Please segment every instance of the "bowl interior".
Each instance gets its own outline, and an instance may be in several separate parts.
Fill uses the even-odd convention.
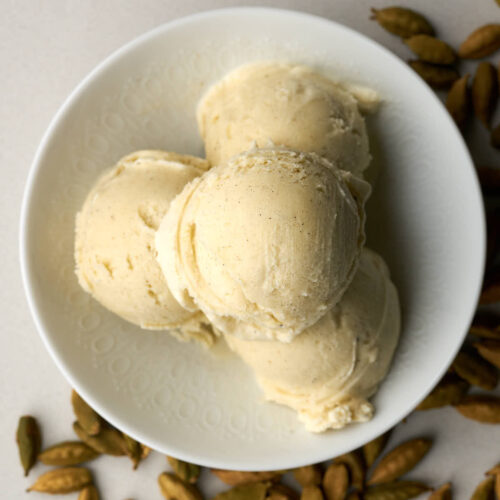
[[[399,60],[377,44],[340,25],[305,14],[267,9],[231,9],[201,14],[163,26],[122,48],[89,76],[70,97],[52,123],[37,154],[26,191],[21,234],[23,272],[29,302],[39,330],[54,359],[72,384],[103,416],[129,434],[160,451],[200,464],[228,468],[257,470],[292,467],[329,458],[360,446],[400,420],[422,399],[445,370],[462,341],[477,299],[484,259],[484,225],[481,199],[469,156],[459,134],[434,94]],[[379,112],[368,119],[373,153],[380,173],[368,210],[368,244],[386,258],[401,295],[403,311],[402,338],[390,373],[375,398],[376,414],[371,422],[320,435],[306,433],[291,410],[264,401],[250,371],[221,344],[210,353],[195,345],[179,343],[164,332],[144,332],[103,309],[79,288],[74,272],[73,241],[75,215],[97,176],[123,155],[137,149],[156,148],[200,155],[204,152],[195,121],[195,106],[203,92],[226,72],[243,63],[264,59],[276,59],[312,65],[336,79],[376,88],[384,101]]]

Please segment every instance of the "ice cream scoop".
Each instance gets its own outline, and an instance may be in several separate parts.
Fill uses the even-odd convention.
[[[252,150],[234,157],[225,164],[211,169],[188,184],[172,203],[156,234],[158,260],[174,297],[186,308],[192,310],[201,309],[213,324],[223,332],[232,333],[236,324],[245,324],[234,333],[248,339],[267,338],[288,341],[318,320],[339,301],[354,275],[364,240],[364,204],[370,189],[367,183],[347,172],[338,169],[327,160],[313,153],[305,153],[277,148]]]
[[[160,151],[138,151],[123,158],[109,171],[100,178],[90,192],[76,220],[75,250],[76,272],[80,285],[105,307],[125,319],[146,329],[173,329],[173,333],[182,340],[194,338],[209,344],[213,342],[213,334],[205,317],[198,311],[186,310],[172,295],[156,260],[156,252],[154,246],[154,235],[173,198],[183,189],[184,185],[203,173],[209,167],[206,161],[195,157]]]
[[[358,108],[358,101],[348,90],[309,68],[303,66],[272,62],[257,62],[239,67],[210,88],[199,104],[197,112],[198,127],[205,144],[207,158],[212,165],[222,164],[232,156],[249,149],[254,145],[262,147],[272,144],[307,152],[314,152],[329,159],[341,168],[356,174],[362,173],[370,164],[369,142],[364,120]]]
[[[398,340],[400,328],[400,311],[398,294],[390,279],[388,269],[381,257],[365,248],[361,255],[359,267],[352,282],[340,302],[315,324],[304,331],[289,343],[265,340],[243,340],[236,335],[225,335],[227,343],[252,369],[267,399],[294,408],[309,431],[321,432],[331,428],[338,429],[352,422],[364,422],[373,416],[373,405],[366,399],[374,394],[389,368]]]

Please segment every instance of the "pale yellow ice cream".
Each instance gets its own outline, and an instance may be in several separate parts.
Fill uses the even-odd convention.
[[[390,279],[388,269],[381,257],[366,248],[361,255],[359,267],[352,282],[340,302],[319,321],[288,343],[272,341],[246,341],[232,335],[225,336],[230,347],[252,368],[267,399],[286,405],[296,410],[300,419],[311,432],[321,432],[331,428],[338,429],[349,423],[369,420],[373,414],[373,405],[366,399],[374,394],[388,370],[398,339],[400,327],[400,309],[397,291]]]
[[[212,165],[222,164],[232,156],[255,146],[262,147],[272,144],[306,152],[315,152],[331,160],[338,167],[356,174],[362,173],[370,163],[369,143],[364,120],[358,108],[358,101],[349,91],[307,67],[273,62],[260,62],[246,65],[236,69],[210,88],[199,104],[197,112],[198,127],[205,144],[207,158]],[[362,96],[362,107],[374,107],[378,99],[365,91],[356,93]]]
[[[246,324],[236,333],[247,339],[266,338],[288,341],[321,318],[342,296],[355,273],[364,239],[364,203],[369,193],[369,185],[351,174],[338,169],[325,159],[313,153],[303,153],[276,148],[253,150],[234,157],[224,165],[213,168],[200,177],[193,180],[172,203],[156,235],[158,258],[171,291],[180,304],[191,310],[201,309],[218,329],[231,333],[238,322]]]
[[[203,173],[208,167],[207,161],[194,157],[160,151],[139,151],[123,158],[108,172],[99,179],[89,194],[76,220],[75,257],[76,261],[76,272],[80,285],[105,307],[125,319],[146,329],[173,329],[172,333],[182,340],[194,338],[208,344],[213,343],[213,334],[204,315],[197,311],[188,311],[178,303],[170,292],[156,259],[154,244],[154,235],[173,198],[183,189],[184,185]]]

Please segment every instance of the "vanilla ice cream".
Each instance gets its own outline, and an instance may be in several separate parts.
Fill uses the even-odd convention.
[[[213,168],[188,184],[172,203],[156,235],[158,258],[172,294],[186,308],[192,310],[201,309],[216,327],[226,333],[232,333],[236,324],[246,324],[234,333],[248,339],[269,338],[288,341],[318,320],[339,301],[354,275],[364,240],[364,204],[370,189],[366,182],[333,166],[329,161],[313,153],[304,153],[276,148],[253,150],[234,157],[224,165]]]
[[[361,255],[359,267],[352,282],[340,302],[315,324],[304,331],[289,343],[265,340],[243,340],[233,335],[224,336],[230,347],[252,368],[267,399],[286,405],[296,410],[300,419],[310,431],[321,432],[331,428],[338,429],[349,423],[366,421],[372,417],[374,406],[366,399],[374,394],[388,370],[398,339],[400,327],[400,311],[397,291],[390,279],[388,269],[381,257],[365,248]]]
[[[262,147],[272,144],[306,152],[314,152],[329,159],[338,167],[356,174],[362,173],[370,163],[369,143],[364,119],[359,111],[357,99],[346,89],[307,67],[273,62],[260,62],[246,65],[236,69],[210,88],[198,106],[197,115],[199,130],[204,141],[207,158],[212,165],[222,164],[232,156],[249,149],[254,145]],[[369,96],[366,90],[360,92],[362,107],[374,108],[379,99],[374,92]]]
[[[105,307],[125,319],[146,329],[173,329],[172,333],[182,340],[194,338],[208,344],[213,343],[213,333],[202,313],[198,311],[189,311],[179,304],[170,292],[157,261],[154,246],[154,235],[173,198],[183,189],[184,185],[204,172],[208,167],[207,161],[194,157],[160,151],[139,151],[122,158],[113,169],[102,176],[90,192],[76,221],[75,254],[77,275],[80,285]]]

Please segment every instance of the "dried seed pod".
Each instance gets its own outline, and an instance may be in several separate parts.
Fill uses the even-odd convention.
[[[500,24],[489,24],[480,27],[470,34],[460,47],[458,53],[461,58],[478,59],[489,55],[495,52],[500,46]]]
[[[347,467],[344,463],[332,463],[326,470],[322,482],[323,489],[326,499],[327,500],[344,500],[347,494],[349,487],[349,473]]]
[[[142,452],[141,444],[126,434],[122,432],[123,442],[125,448],[125,452],[131,460],[133,465],[133,469],[136,470],[141,460],[141,456]]]
[[[483,395],[476,394],[467,396],[455,407],[464,417],[484,423],[499,424],[500,422],[500,398],[492,395]]]
[[[418,34],[406,39],[405,43],[420,60],[431,63],[447,65],[452,64],[456,61],[457,57],[453,49],[442,40],[426,34]]]
[[[213,500],[264,500],[272,484],[271,482],[266,481],[262,482],[241,484],[219,494],[214,497]]]
[[[250,483],[272,480],[278,480],[283,475],[284,471],[264,471],[260,472],[244,471],[237,471],[218,469],[210,469],[213,474],[226,484],[233,486]]]
[[[452,499],[451,490],[451,483],[446,483],[434,491],[432,493],[429,497],[428,500],[450,500]]]
[[[143,460],[148,457],[151,451],[151,448],[141,443],[140,442],[141,452],[141,460]]]
[[[102,424],[102,419],[79,395],[75,390],[72,390],[71,401],[74,413],[79,424],[83,428],[87,434],[92,436],[99,434]]]
[[[279,484],[274,484],[268,489],[266,500],[299,500],[299,494],[294,490],[288,486],[283,484],[277,483]]]
[[[27,491],[34,491],[53,494],[63,494],[81,490],[84,487],[92,483],[92,477],[90,472],[88,469],[79,467],[66,467],[48,471],[40,476],[36,481]]]
[[[469,74],[468,73],[454,82],[448,94],[446,101],[446,107],[459,129],[463,131],[470,111],[470,95],[468,85]]]
[[[478,484],[471,497],[471,500],[492,500],[494,488],[494,484],[495,480],[494,477],[488,477]]]
[[[419,34],[434,35],[434,30],[425,17],[414,11],[406,8],[396,7],[387,7],[389,8],[379,9],[372,8],[372,14],[371,18],[377,21],[379,25],[389,32],[403,38],[407,38]]]
[[[83,442],[96,451],[100,453],[116,456],[122,456],[126,454],[126,446],[122,433],[111,427],[105,427],[101,428],[101,432],[96,436],[89,436],[81,427],[78,422],[73,422],[73,428],[75,433]]]
[[[320,464],[314,464],[312,465],[304,466],[293,470],[293,475],[297,482],[303,487],[314,485],[320,485],[322,480],[323,474],[323,470]]]
[[[497,149],[500,149],[500,124],[498,125],[492,129],[490,136],[490,142],[493,147]],[[498,298],[494,301],[498,301],[499,299]]]
[[[175,474],[188,483],[196,483],[199,477],[201,470],[200,466],[186,462],[180,460],[173,457],[167,456],[167,459]]]
[[[370,485],[382,483],[387,483],[393,481],[406,473],[414,467],[427,453],[432,445],[432,441],[422,438],[416,438],[401,444],[385,455],[376,467],[367,483]]]
[[[202,496],[197,488],[193,485],[184,482],[176,475],[164,472],[158,476],[158,482],[160,490],[165,499],[170,500],[202,500]]]
[[[484,340],[480,342],[474,343],[474,346],[482,357],[490,363],[500,369],[500,341],[488,340]]]
[[[453,67],[434,65],[433,64],[418,60],[411,60],[407,62],[419,75],[423,79],[432,87],[436,89],[447,89],[460,77],[457,70]]]
[[[306,486],[302,491],[301,493],[300,500],[324,500],[324,496],[321,489],[317,486],[311,485],[310,486]]]
[[[41,433],[37,422],[35,418],[29,415],[20,417],[17,428],[16,437],[20,459],[22,465],[24,470],[24,474],[26,477],[36,461],[41,447]]]
[[[88,485],[82,489],[78,497],[78,500],[100,500],[100,496],[97,489],[94,485]]]
[[[495,466],[487,471],[485,474],[495,476],[500,475],[500,463]]]
[[[362,454],[361,454],[360,450],[355,450],[353,451],[335,458],[334,463],[340,464],[344,464],[347,466],[349,473],[351,485],[356,489],[363,490],[364,486],[366,471],[366,467],[364,463]]]
[[[446,374],[426,398],[415,408],[418,410],[428,410],[438,408],[449,405],[456,405],[463,399],[469,388],[469,383],[462,379],[452,374]]]
[[[39,454],[39,460],[46,465],[61,466],[71,466],[80,464],[94,459],[98,457],[99,453],[84,443],[79,441],[65,441],[52,446],[46,449]]]
[[[492,64],[488,62],[482,62],[477,67],[472,86],[472,100],[475,114],[480,121],[489,129],[498,98],[498,85],[496,71]]]
[[[422,483],[414,481],[396,481],[394,482],[381,484],[370,487],[364,492],[363,497],[364,500],[406,500],[417,496],[432,489]]]
[[[347,497],[346,500],[362,500],[361,494],[358,490],[354,490],[350,492]]]
[[[390,436],[390,430],[370,442],[365,444],[362,449],[365,464],[367,468],[371,467],[379,456],[385,447]]]
[[[488,390],[494,389],[496,387],[498,380],[498,375],[496,369],[482,358],[470,352],[462,350],[457,355],[452,365],[453,370],[457,373],[458,376],[465,380],[470,384]]]

